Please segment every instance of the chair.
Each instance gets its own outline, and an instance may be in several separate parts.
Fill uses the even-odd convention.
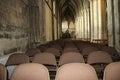
[[[91,45],[89,44],[81,44],[83,45],[78,45],[78,48],[81,53],[83,49],[87,47],[91,47]]]
[[[8,72],[8,77],[9,79],[13,71],[17,65],[25,63],[29,63],[29,57],[26,55],[22,53],[16,53],[11,55],[10,55],[6,63],[6,65]]]
[[[60,58],[59,62],[59,66],[69,63],[79,62],[80,63],[84,63],[84,59],[82,55],[79,53],[73,52],[70,52],[62,54],[62,56]]]
[[[27,64],[22,64],[16,67],[10,79],[11,80],[50,80],[49,75],[48,69],[44,66],[40,64],[34,63],[25,63]]]
[[[54,44],[49,47],[51,48],[55,48],[59,50],[60,51],[62,51],[62,47],[58,44]]]
[[[102,48],[102,51],[104,51],[110,54],[112,57],[114,61],[119,61],[120,60],[120,56],[118,54],[117,50],[113,47],[106,46]]]
[[[98,48],[100,50],[104,47],[106,46],[101,44],[95,43],[91,43],[92,46]]]
[[[120,62],[115,62],[113,63],[112,63],[106,66],[105,70],[104,71],[104,76],[103,80],[120,80]]]
[[[93,66],[97,72],[98,73],[98,77],[101,78],[103,75],[102,76],[105,66],[112,62],[112,60],[111,56],[107,53],[103,51],[96,51],[94,52],[93,52],[88,55],[88,59],[87,63]]]
[[[48,44],[44,44],[37,46],[38,50],[39,48],[41,52],[45,52],[43,51],[46,50],[48,48]]]
[[[7,74],[6,67],[4,65],[0,64],[0,80],[6,80],[7,76]]]
[[[49,53],[44,53],[40,54],[36,54],[34,57],[32,62],[35,63],[39,63],[47,66],[47,67],[50,71],[53,70],[51,71],[55,70],[56,72],[56,65],[57,67],[55,56],[53,54]]]
[[[36,48],[28,48],[30,49],[26,49],[28,50],[24,53],[30,57],[33,57],[35,54],[40,53],[42,52],[38,49]]]
[[[71,52],[78,52],[80,51],[76,48],[65,48],[62,53]]]
[[[71,44],[68,44],[64,46],[64,50],[66,48],[78,48],[76,46]]]
[[[55,80],[98,80],[96,73],[93,67],[88,64],[80,63],[68,63],[70,64],[66,64],[60,67],[57,71],[56,77]]]
[[[95,47],[87,47],[83,49],[82,52],[83,56],[87,56],[92,52],[97,51],[99,50]]]
[[[52,53],[53,54],[57,57],[61,56],[59,55],[61,54],[59,50],[55,48],[47,48],[44,52]]]
[[[107,52],[111,55],[116,56],[114,55],[118,54],[117,50],[113,47],[106,46],[102,48],[102,51],[106,51]]]
[[[6,63],[6,66],[15,65],[17,65],[25,63],[29,63],[29,57],[23,53],[17,53],[10,55]]]
[[[112,61],[111,57],[107,52],[101,51],[97,51],[93,52],[88,55],[88,59],[87,63],[89,64],[98,63],[111,63]]]
[[[48,68],[50,75],[51,80],[52,79],[56,77],[55,76],[57,68],[56,60],[54,55],[50,53],[43,53],[41,54],[36,54],[34,57],[32,62],[35,63],[39,63],[44,65]]]

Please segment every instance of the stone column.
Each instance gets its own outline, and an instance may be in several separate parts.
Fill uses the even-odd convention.
[[[83,10],[83,37],[81,38],[85,38],[85,22],[86,24],[85,19],[85,10]]]
[[[43,0],[39,0],[39,17],[40,15],[39,19],[40,33],[40,42],[41,44],[45,43],[45,1]]]
[[[87,38],[90,38],[90,34],[89,36],[90,32],[90,20],[89,22],[90,18],[89,13],[89,8],[87,8]]]
[[[100,7],[101,6],[100,10],[101,9],[100,15],[101,13],[101,21],[99,22],[101,22],[100,26],[101,24],[101,29],[100,34],[101,32],[101,38],[106,39],[108,39],[107,33],[108,35],[107,24],[107,17],[106,13],[107,15],[106,8],[107,10],[106,0],[100,0],[100,5],[101,3]]]
[[[81,15],[82,23],[82,38],[84,38],[84,14],[82,10],[82,17]]]
[[[97,39],[99,34],[98,33],[98,7],[97,3],[98,5],[98,0],[93,0],[93,8],[94,12],[93,10],[94,22],[94,39]]]
[[[84,23],[85,21],[84,26],[84,38],[87,38],[87,13],[85,8],[84,10]]]
[[[114,25],[115,29],[115,45],[116,49],[120,52],[120,36],[119,38],[120,34],[120,30],[119,27],[120,29],[119,16],[119,8],[118,3],[119,5],[118,0],[113,0],[114,4],[114,17],[115,27]]]
[[[98,6],[98,39],[102,39],[102,33],[103,35],[102,30],[102,24],[101,19],[102,21],[102,15],[101,14],[102,12],[101,7],[102,9],[101,0],[98,0],[98,4],[97,2]],[[104,4],[103,3],[103,5],[104,5]]]
[[[90,10],[91,22],[91,42],[93,40],[94,36],[94,17],[93,10],[94,12],[93,7],[93,2],[94,1],[90,0]]]
[[[79,22],[80,28],[79,30],[80,36],[79,38],[82,38],[82,18],[80,16],[79,18],[80,24]]]
[[[112,0],[107,0],[107,12],[108,18],[107,16],[108,20],[107,18],[108,22],[108,26],[107,24],[108,28],[108,40],[109,44],[108,42],[109,46],[114,46],[115,45],[114,42],[114,38],[113,33],[114,35],[113,30],[114,22],[113,24],[114,20],[113,22],[113,12],[112,5],[113,7],[112,2]]]
[[[88,17],[87,20],[88,18],[88,37],[90,40],[91,36],[91,22],[90,18],[91,20],[90,13],[90,8],[88,7],[87,11],[88,15],[87,13]]]

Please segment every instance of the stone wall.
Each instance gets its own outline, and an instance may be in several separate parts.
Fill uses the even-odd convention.
[[[45,23],[44,27],[45,31],[45,38],[47,42],[54,40],[54,28],[53,30],[54,27],[53,20],[52,16],[53,18],[52,5],[52,0],[47,0],[49,1],[45,1],[45,6],[44,4],[45,12]]]
[[[120,18],[119,14],[120,16],[119,3],[120,3],[119,0],[107,0],[107,12],[108,20],[107,18],[108,22],[108,34],[109,42],[109,46],[111,46],[115,47],[118,51],[119,53],[120,51],[120,20],[119,16]]]
[[[7,50],[9,52],[20,51],[18,50],[23,51],[24,51],[24,48],[25,50],[28,42],[28,8],[26,7],[27,5],[27,0],[0,0],[0,55],[2,55],[6,52],[7,54]],[[11,50],[13,51],[10,51]]]

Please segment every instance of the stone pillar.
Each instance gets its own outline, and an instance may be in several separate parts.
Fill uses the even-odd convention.
[[[90,40],[91,36],[91,25],[90,21],[91,23],[90,18],[91,20],[90,15],[90,9],[88,7],[87,12],[88,17],[87,15],[88,23],[88,37]]]
[[[84,38],[84,15],[82,11],[82,17],[81,15],[82,23],[82,38]]]
[[[85,10],[83,8],[83,24],[82,22],[83,26],[82,25],[83,28],[83,37],[81,38],[85,38]]]
[[[87,12],[85,8],[84,10],[84,23],[85,21],[84,26],[85,24],[84,29],[84,36],[85,34],[84,38],[87,38]]]
[[[108,35],[107,24],[107,17],[106,13],[107,15],[106,8],[107,10],[106,0],[99,0],[100,2],[100,6],[101,12],[100,13],[101,17],[101,21],[99,22],[101,22],[100,26],[101,24],[101,29],[100,34],[101,32],[101,38],[106,39],[108,39],[107,33]]]
[[[51,10],[52,8],[51,12],[52,10],[51,14],[52,12],[52,17],[51,15],[52,19],[52,40],[55,40],[55,35],[53,34],[55,34],[54,30],[55,32],[54,23],[54,14],[53,10],[54,12],[53,7],[53,0],[51,0],[51,6],[52,4]]]
[[[120,30],[119,27],[120,29],[119,16],[119,8],[118,3],[119,5],[118,0],[113,0],[114,4],[114,18],[115,22],[114,20],[115,24],[115,27],[114,25],[115,29],[115,45],[116,49],[120,52],[120,36],[119,38],[120,34]]]
[[[83,18],[79,17],[80,21],[79,26],[80,24],[80,31],[79,29],[80,35],[79,39],[80,38],[82,38],[82,19]]]
[[[90,32],[90,20],[89,22],[90,18],[89,13],[89,8],[87,8],[87,38],[90,38],[90,34],[89,36]]]
[[[93,8],[94,12],[93,10],[94,22],[94,39],[97,39],[99,34],[98,33],[98,7],[97,3],[98,5],[98,0],[93,0]]]
[[[105,34],[103,33],[102,32],[102,24],[101,19],[102,21],[102,17],[101,12],[102,14],[101,8],[102,8],[101,4],[101,0],[98,0],[98,4],[97,2],[98,6],[98,39],[102,39],[102,34]],[[103,11],[103,13],[104,13],[104,12]]]
[[[109,46],[114,46],[115,44],[114,45],[114,40],[113,33],[114,35],[113,30],[114,23],[112,22],[114,22],[113,19],[113,12],[112,5],[113,7],[112,2],[112,0],[107,0],[107,12],[108,18],[107,16],[108,20],[107,18],[108,22],[108,40],[109,44],[108,42]]]
[[[93,40],[94,36],[94,16],[93,11],[94,13],[93,6],[93,2],[94,1],[90,0],[90,10],[91,22],[91,42]]]
[[[45,34],[46,36],[45,31],[45,1],[43,0],[39,0],[39,14],[40,18],[39,16],[40,21],[39,19],[40,32],[40,42],[41,44],[45,43]]]

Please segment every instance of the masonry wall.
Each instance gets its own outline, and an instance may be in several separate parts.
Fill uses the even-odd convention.
[[[120,20],[119,16],[120,18],[119,14],[120,16],[119,3],[120,3],[119,0],[107,0],[107,12],[108,20],[107,18],[108,22],[108,34],[109,46],[113,46],[114,47],[120,52]]]
[[[28,10],[26,6],[27,4],[27,0],[21,1],[23,0],[0,0],[0,56],[4,54],[4,53],[8,54],[6,53],[17,51],[24,51],[24,49],[26,49],[28,41],[28,14],[27,10]]]
[[[53,30],[51,29],[53,29],[52,25],[53,27],[52,20],[52,16],[53,18],[52,13],[52,11],[51,0],[48,0],[48,2],[45,2],[45,31],[46,41],[52,41],[53,39]]]

